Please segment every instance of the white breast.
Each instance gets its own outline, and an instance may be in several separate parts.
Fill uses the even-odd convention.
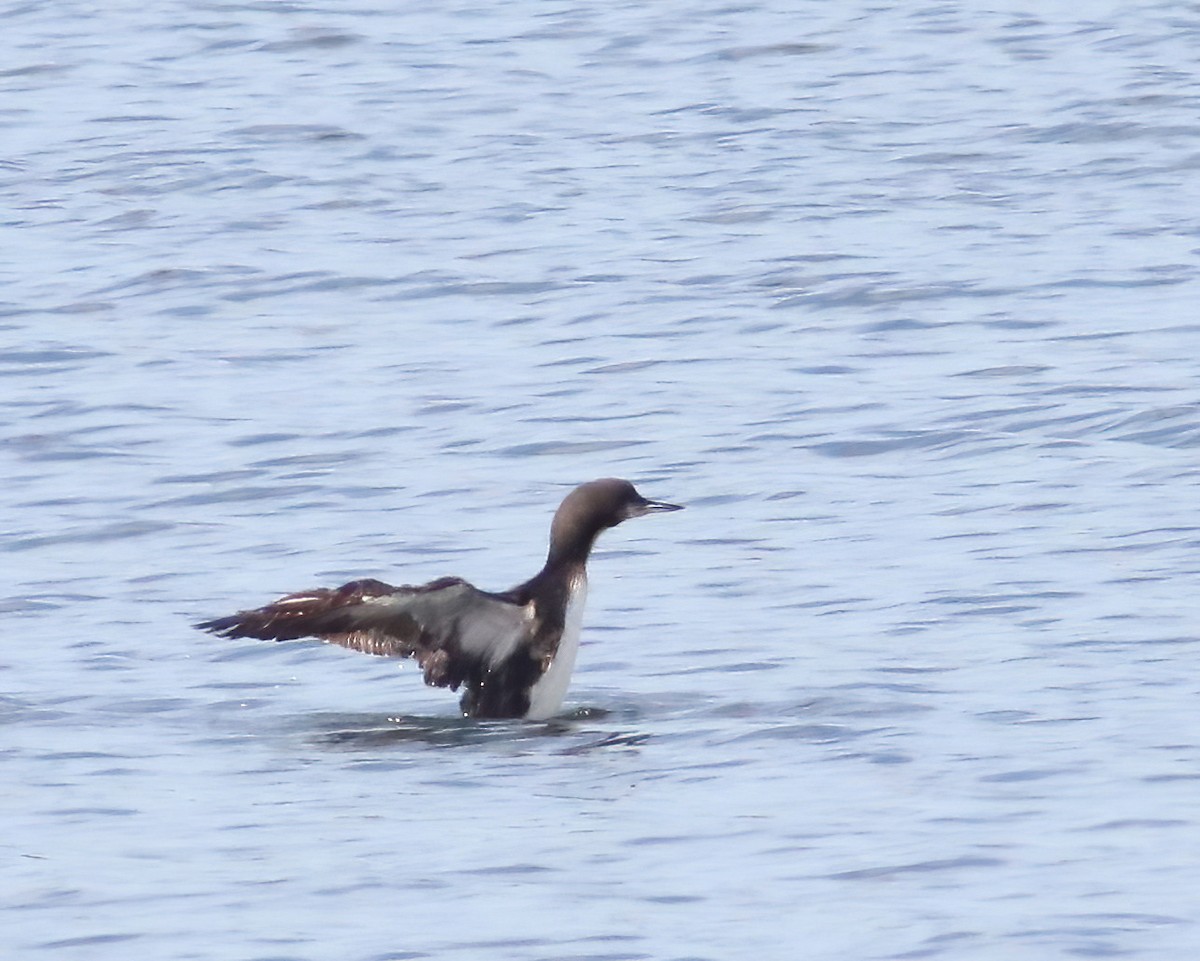
[[[579,645],[581,626],[587,591],[586,577],[581,575],[571,588],[564,621],[564,630],[556,653],[549,667],[530,690],[530,706],[525,718],[536,720],[546,719],[556,714],[561,707],[568,689]]]

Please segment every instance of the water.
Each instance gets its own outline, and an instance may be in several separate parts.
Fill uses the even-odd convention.
[[[3,859],[0,940],[6,958],[569,959],[1188,957],[1200,949],[1194,894],[1200,878],[1197,571],[1200,135],[1194,4],[992,7],[949,4],[471,4],[326,7],[301,2],[4,6],[0,400],[4,419]],[[615,473],[689,509],[608,532],[594,561],[581,661],[564,716],[546,724],[466,723],[412,668],[317,645],[222,641],[188,625],[293,590],[365,576],[413,583],[451,572],[502,589],[537,569],[552,508],[573,483]]]

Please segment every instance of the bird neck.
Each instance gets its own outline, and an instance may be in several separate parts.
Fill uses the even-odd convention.
[[[556,553],[552,551],[548,557],[545,565],[533,578],[516,588],[510,593],[518,603],[526,603],[535,596],[550,597],[558,595],[566,596],[579,581],[586,581],[586,550],[581,555],[562,553]]]
[[[575,512],[560,510],[554,517],[551,527],[549,548],[545,566],[545,571],[557,567],[565,569],[585,565],[597,538],[605,526],[596,522],[594,518],[581,516]]]

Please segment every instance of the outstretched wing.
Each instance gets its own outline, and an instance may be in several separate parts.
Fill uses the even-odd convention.
[[[533,607],[520,605],[504,596],[481,591],[459,578],[445,578],[425,585],[395,587],[373,579],[354,581],[335,589],[321,589],[287,595],[264,607],[201,623],[196,627],[226,637],[248,637],[279,641],[311,636],[368,654],[398,657],[415,657],[424,671],[427,684],[455,689],[468,678],[477,677],[508,659],[531,627]]]

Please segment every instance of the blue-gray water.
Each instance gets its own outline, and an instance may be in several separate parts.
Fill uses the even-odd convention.
[[[1200,952],[1200,724],[1197,720],[1200,392],[1200,13],[1194,3],[1017,5],[830,3],[130,3],[3,5],[0,82],[0,295],[4,642],[0,659],[0,952],[5,958],[380,961],[387,959],[837,959],[1186,958]],[[316,645],[216,640],[188,625],[289,591],[364,576],[414,583],[452,572],[503,589],[540,565],[550,511],[573,483],[613,473],[689,510],[625,525],[602,539],[568,718],[548,724],[458,722],[453,694],[423,688],[416,669]]]

